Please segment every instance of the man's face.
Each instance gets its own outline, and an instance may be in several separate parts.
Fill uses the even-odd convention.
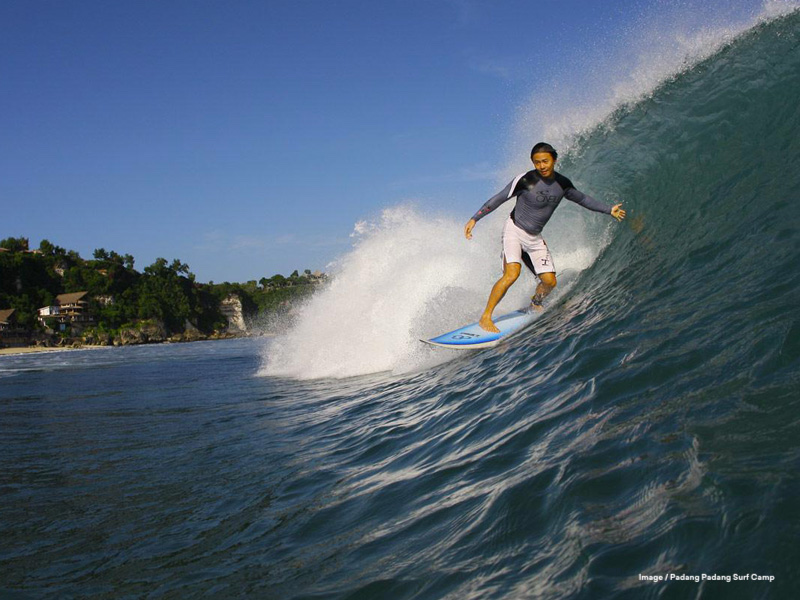
[[[556,161],[549,152],[540,152],[533,154],[532,159],[534,166],[541,176],[548,178],[553,175],[555,163]]]

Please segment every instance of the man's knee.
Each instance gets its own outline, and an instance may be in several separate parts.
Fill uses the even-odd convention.
[[[557,284],[557,279],[555,273],[550,272],[548,273],[542,273],[539,277],[541,283],[550,288],[555,288]]]
[[[521,268],[520,263],[506,263],[504,266],[503,280],[505,280],[509,285],[515,282],[518,278],[520,274]]]

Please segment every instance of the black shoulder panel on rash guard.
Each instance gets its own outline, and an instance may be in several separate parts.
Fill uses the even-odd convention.
[[[570,188],[575,189],[574,184],[568,178],[557,172],[556,171],[555,176],[556,182],[560,185],[565,192]]]
[[[530,170],[525,175],[520,178],[511,193],[511,196],[517,196],[527,189],[532,189],[541,178],[536,170]],[[511,220],[516,224],[515,213],[516,207],[511,211],[510,216]]]
[[[511,193],[511,197],[516,196],[523,192],[524,190],[532,188],[540,180],[540,176],[536,170],[531,170],[519,179],[514,189]]]

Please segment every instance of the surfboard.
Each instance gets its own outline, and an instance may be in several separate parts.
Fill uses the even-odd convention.
[[[501,316],[493,320],[500,332],[488,332],[481,328],[477,322],[438,336],[433,338],[419,341],[435,346],[463,350],[486,348],[495,346],[503,339],[518,331],[535,319],[535,314],[526,309],[522,309]]]

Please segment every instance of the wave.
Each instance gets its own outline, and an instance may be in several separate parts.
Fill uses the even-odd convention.
[[[800,213],[797,209],[800,160],[800,12],[794,11],[755,24],[631,105],[621,106],[573,142],[561,168],[600,197],[624,198],[631,215],[624,226],[602,224],[579,208],[562,207],[546,233],[557,260],[576,274],[534,325],[494,350],[456,355],[444,365],[441,351],[423,352],[415,341],[429,323],[440,329],[478,313],[497,270],[499,215],[468,245],[461,236],[461,219],[431,216],[412,206],[389,209],[373,227],[362,226],[354,250],[340,261],[334,282],[300,311],[296,325],[266,350],[261,373],[295,378],[334,377],[429,366],[418,372],[310,382],[270,377],[281,392],[265,404],[287,412],[294,459],[315,493],[271,539],[304,559],[299,574],[288,567],[272,581],[290,597],[651,598],[689,594],[712,598],[730,591],[680,582],[652,584],[641,575],[750,573],[775,576],[773,584],[743,583],[733,594],[784,598],[797,588],[795,511],[800,370]],[[518,283],[509,305],[525,299],[527,289]]]
[[[748,270],[765,276],[775,260],[765,251],[771,240],[758,238],[766,222],[790,222],[794,215],[784,197],[796,184],[796,121],[797,65],[792,44],[798,11],[786,11],[786,3],[771,3],[748,29],[725,29],[706,35],[702,50],[695,49],[638,90],[635,103],[614,96],[613,111],[589,129],[573,130],[559,169],[599,198],[624,201],[630,217],[624,228],[565,202],[545,231],[560,273],[583,274],[580,287],[561,286],[552,304],[604,300],[615,290],[627,291],[627,299],[614,295],[616,311],[654,310],[677,301],[684,308],[719,298],[721,288],[742,302],[756,285]],[[357,225],[353,250],[333,264],[333,282],[298,310],[293,326],[266,347],[261,374],[302,378],[345,377],[383,371],[405,372],[432,366],[453,356],[423,347],[418,340],[477,319],[500,269],[499,231],[508,211],[503,208],[481,222],[471,243],[463,240],[462,220],[434,214],[413,205],[387,208],[377,222]],[[497,313],[524,305],[535,284],[531,277],[514,285]],[[647,286],[631,288],[631,278]]]

